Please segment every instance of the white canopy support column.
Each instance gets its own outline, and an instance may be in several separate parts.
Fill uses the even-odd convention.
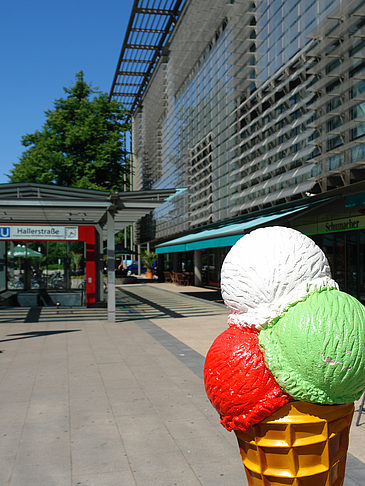
[[[201,250],[194,250],[194,285],[201,288],[202,284],[201,266],[202,262],[202,254]]]
[[[108,296],[107,303],[108,317],[108,321],[115,324],[116,318],[116,313],[115,290],[115,227],[114,216],[109,210],[107,213],[107,264],[108,286]]]
[[[139,243],[137,246],[137,256],[138,262],[137,266],[138,270],[138,275],[141,275],[141,246]]]

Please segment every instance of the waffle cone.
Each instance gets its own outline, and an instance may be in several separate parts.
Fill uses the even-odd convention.
[[[316,405],[306,402],[295,401],[287,404],[266,419],[246,431],[235,430],[249,486],[277,486],[281,485],[304,486],[342,486],[344,480],[346,459],[349,437],[349,431],[354,410],[353,404],[326,406]]]

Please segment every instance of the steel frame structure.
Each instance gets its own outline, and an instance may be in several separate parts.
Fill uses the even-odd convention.
[[[133,114],[138,106],[158,61],[163,56],[171,33],[181,12],[185,0],[135,0],[114,77],[109,98],[120,102]]]

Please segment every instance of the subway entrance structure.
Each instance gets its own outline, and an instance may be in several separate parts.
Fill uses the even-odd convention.
[[[61,304],[95,306],[104,302],[104,283],[103,272],[106,264],[108,277],[107,294],[108,321],[115,322],[115,234],[133,224],[164,202],[175,190],[164,190],[117,192],[102,191],[28,183],[0,184],[0,297],[15,296],[18,304],[28,306]],[[85,276],[77,281],[78,273],[73,262],[81,261]],[[106,260],[103,256],[105,245],[106,241]]]

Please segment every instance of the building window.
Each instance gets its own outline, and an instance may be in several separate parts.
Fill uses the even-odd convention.
[[[341,136],[339,135],[336,136],[332,138],[327,141],[327,151],[333,150],[334,149],[342,145],[343,145],[343,140]]]
[[[326,170],[328,171],[335,170],[343,166],[344,162],[344,156],[341,154],[335,154],[334,156],[330,157],[326,160]]]
[[[357,145],[351,149],[351,156],[352,162],[356,162],[364,160],[365,156],[365,144],[360,144],[358,145]]]

